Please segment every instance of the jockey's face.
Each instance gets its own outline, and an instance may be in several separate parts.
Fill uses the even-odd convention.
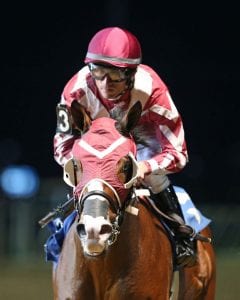
[[[101,96],[106,99],[110,100],[114,100],[120,96],[128,87],[126,83],[126,80],[119,82],[114,82],[107,76],[105,76],[105,78],[101,80],[99,79],[95,79],[96,85]]]
[[[121,96],[124,91],[128,88],[127,84],[128,76],[128,71],[126,68],[122,68],[112,67],[105,65],[99,65],[91,63],[90,62],[89,67],[90,71],[93,78],[95,79],[96,85],[101,96],[109,100],[114,100],[120,96]]]

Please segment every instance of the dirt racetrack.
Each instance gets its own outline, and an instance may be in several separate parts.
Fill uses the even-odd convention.
[[[50,300],[52,299],[51,280],[51,263],[46,263],[43,261],[34,261],[27,264],[22,262],[20,263],[9,263],[5,261],[1,262],[0,275],[0,299],[9,300]],[[235,249],[229,249],[224,251],[222,249],[217,256],[217,291],[216,300],[236,300],[240,292],[239,278],[240,260],[240,252]]]

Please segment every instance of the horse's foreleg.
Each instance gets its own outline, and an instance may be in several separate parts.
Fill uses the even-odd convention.
[[[52,270],[52,288],[54,300],[56,297],[56,283],[55,278],[56,274],[55,270],[55,266],[53,263]]]

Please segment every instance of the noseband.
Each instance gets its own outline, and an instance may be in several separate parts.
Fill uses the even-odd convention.
[[[124,205],[122,205],[118,195],[115,189],[109,184],[105,181],[97,178],[98,179],[93,179],[88,183],[84,186],[76,204],[76,208],[78,213],[79,218],[79,220],[82,213],[84,206],[86,200],[90,197],[95,196],[99,196],[103,197],[111,208],[114,214],[116,215],[114,219],[111,223],[112,227],[112,231],[110,236],[108,240],[108,245],[112,245],[117,239],[118,234],[119,236],[120,230],[120,226],[122,223],[125,209],[129,201],[129,200],[125,201]],[[85,193],[85,191],[89,185],[92,181],[97,181],[107,186],[113,192],[114,196],[114,198],[112,197],[104,191],[100,190],[95,190],[88,192]],[[97,203],[99,202],[99,208],[100,206],[100,201],[96,199],[92,199]],[[116,199],[117,201],[114,200]]]
[[[97,190],[95,190],[87,193],[79,199],[78,208],[79,215],[82,212],[85,202],[89,197],[94,196],[101,196],[105,199],[107,200],[107,201],[110,205],[114,212],[115,213],[117,214],[119,212],[120,208],[121,207],[117,206],[113,199],[107,193],[103,191]]]

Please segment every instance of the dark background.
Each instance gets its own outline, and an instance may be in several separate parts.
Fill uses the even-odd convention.
[[[240,159],[239,154],[240,138],[238,132],[239,124],[239,101],[238,90],[240,81],[239,72],[239,20],[238,9],[229,2],[223,4],[214,1],[194,3],[190,6],[182,3],[151,1],[144,2],[120,0],[118,1],[96,1],[56,4],[42,6],[38,2],[30,4],[16,3],[11,2],[1,14],[1,56],[2,60],[0,161],[1,170],[9,164],[28,164],[34,166],[42,178],[62,177],[62,170],[53,159],[52,139],[55,132],[56,121],[55,108],[63,88],[68,79],[83,66],[83,62],[89,40],[99,30],[107,26],[122,26],[133,32],[139,39],[142,45],[144,63],[153,67],[169,87],[174,101],[183,118],[190,162],[182,172],[172,177],[174,184],[184,186],[192,195],[196,202],[239,202],[239,180]]]
[[[240,188],[239,181],[240,157],[239,114],[240,110],[239,95],[239,49],[239,8],[230,1],[158,1],[121,0],[52,2],[44,3],[17,1],[5,2],[1,10],[1,61],[0,174],[10,164],[26,164],[34,166],[40,175],[41,183],[38,193],[29,199],[8,199],[0,189],[0,284],[1,296],[6,299],[52,299],[51,274],[51,263],[45,263],[43,246],[49,236],[47,228],[41,229],[37,222],[51,210],[66,199],[66,193],[62,178],[62,170],[53,159],[52,139],[55,132],[56,122],[55,108],[63,88],[68,79],[83,66],[83,62],[89,41],[96,32],[106,26],[122,26],[133,32],[141,41],[143,52],[143,62],[153,67],[169,87],[174,101],[183,118],[190,161],[182,172],[171,177],[174,183],[183,187],[188,191],[202,213],[213,220],[212,227],[214,235],[213,244],[217,254],[217,291],[216,300],[237,299],[239,295],[239,244],[239,200]]]

